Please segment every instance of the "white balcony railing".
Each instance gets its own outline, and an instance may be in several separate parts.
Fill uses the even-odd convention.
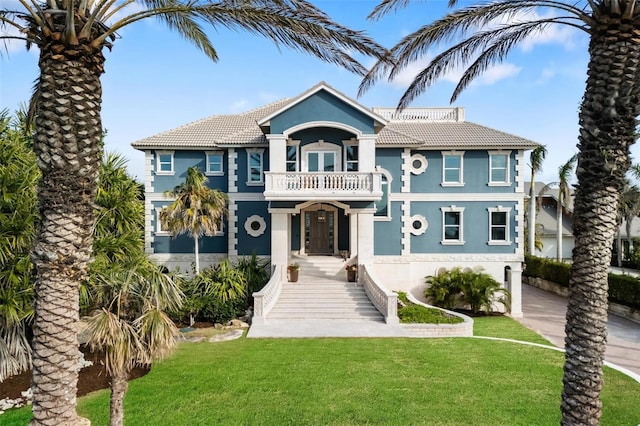
[[[265,199],[270,200],[290,200],[302,197],[318,199],[351,200],[365,200],[376,201],[380,199],[382,195],[381,173],[376,172],[265,172]]]

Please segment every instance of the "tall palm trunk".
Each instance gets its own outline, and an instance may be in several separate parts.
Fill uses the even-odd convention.
[[[570,293],[566,318],[566,359],[564,369],[562,401],[562,424],[574,424],[598,425],[602,406],[599,397],[602,385],[602,366],[607,334],[608,276],[612,244],[616,231],[619,197],[625,182],[625,174],[629,167],[629,147],[635,141],[636,118],[640,112],[640,101],[638,85],[638,59],[640,55],[640,41],[632,22],[602,12],[594,28],[589,48],[590,57],[586,90],[579,114],[580,133],[579,140],[580,155],[577,170],[578,183],[575,195],[574,224],[575,244],[570,281]]]
[[[123,403],[128,387],[128,373],[123,371],[119,371],[111,376],[111,382],[110,386],[111,390],[110,401],[110,419],[109,426],[122,426],[124,423],[124,408]]]
[[[194,235],[194,240],[195,260],[195,270],[196,274],[199,274],[200,270],[199,261],[199,239],[197,235]]]
[[[100,52],[88,53],[90,48],[82,45],[72,48],[53,40],[41,47],[40,62],[41,73],[36,103],[36,119],[34,147],[42,176],[38,189],[39,209],[42,221],[32,254],[37,274],[35,285],[35,312],[33,348],[33,419],[30,425],[70,425],[87,424],[88,420],[78,417],[75,410],[78,372],[78,346],[77,331],[80,282],[86,278],[92,245],[92,229],[95,221],[93,211],[101,153],[101,86],[99,78],[104,60]]]
[[[529,255],[534,256],[536,255],[535,239],[536,219],[536,203],[535,184],[534,180],[535,174],[532,170],[531,176],[530,199],[529,198],[528,229],[529,232],[528,237],[529,251]]]
[[[562,245],[563,241],[563,204],[561,192],[559,190],[559,195],[557,205],[557,218],[556,216],[557,222],[557,261],[561,262],[563,259],[563,249]]]

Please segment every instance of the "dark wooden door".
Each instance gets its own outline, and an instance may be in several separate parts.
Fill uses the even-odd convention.
[[[332,211],[324,211],[325,219],[318,221],[318,211],[305,212],[305,246],[307,254],[333,254],[333,233],[334,219]]]

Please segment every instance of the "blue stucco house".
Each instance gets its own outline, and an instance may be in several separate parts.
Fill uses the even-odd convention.
[[[323,82],[294,98],[284,99],[245,113],[213,116],[132,143],[145,154],[146,251],[157,262],[187,271],[193,260],[193,241],[186,236],[171,238],[158,221],[158,212],[171,201],[163,195],[184,180],[187,168],[196,165],[208,175],[210,185],[229,195],[229,215],[219,235],[201,238],[200,261],[204,264],[254,253],[270,257],[277,280],[293,257],[346,254],[360,266],[364,280],[373,281],[384,290],[408,290],[424,282],[424,276],[434,274],[441,268],[481,266],[512,291],[512,315],[521,316],[521,275],[524,245],[524,152],[537,146],[536,142],[465,121],[463,108],[409,108],[398,114],[394,108],[366,108]]]

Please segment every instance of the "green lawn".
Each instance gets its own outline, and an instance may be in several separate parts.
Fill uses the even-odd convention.
[[[243,339],[229,342],[181,344],[175,353],[163,363],[156,365],[148,375],[131,383],[125,403],[126,425],[362,425],[369,424],[424,425],[558,425],[563,353],[505,342],[468,338],[446,339]],[[605,369],[603,425],[637,425],[640,419],[640,384],[611,369]],[[480,318],[476,323],[476,334],[532,340],[542,343],[542,339],[509,318]],[[93,425],[107,425],[108,391],[100,391],[80,399],[79,411],[91,419]],[[27,424],[29,410],[17,410],[0,417],[0,424]]]

